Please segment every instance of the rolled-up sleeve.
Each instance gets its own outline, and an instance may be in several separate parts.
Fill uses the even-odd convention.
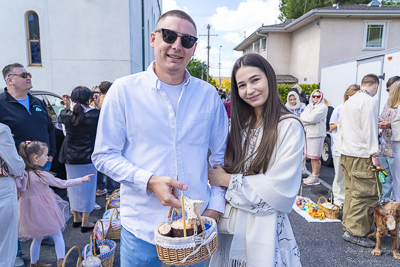
[[[216,110],[211,132],[210,141],[210,145],[211,155],[209,159],[210,166],[216,165],[224,166],[224,158],[229,128],[228,120],[226,111],[224,106],[216,93],[216,97],[214,98]],[[212,209],[223,213],[225,209],[225,194],[226,190],[221,188],[222,187],[211,186],[211,194],[209,203],[207,209]]]

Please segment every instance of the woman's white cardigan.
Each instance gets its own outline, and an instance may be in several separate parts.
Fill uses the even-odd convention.
[[[225,199],[238,209],[234,235],[220,235],[220,242],[219,247],[212,259],[210,266],[301,266],[299,250],[287,215],[290,211],[300,188],[302,173],[302,159],[305,137],[302,125],[298,120],[290,118],[282,121],[278,124],[278,139],[270,166],[265,174],[252,175],[246,176],[239,174],[232,175]],[[262,134],[261,130],[256,143],[256,148],[260,145]]]
[[[326,136],[326,119],[328,108],[323,102],[316,105],[309,104],[300,116],[305,128],[307,138],[311,138],[324,137]]]

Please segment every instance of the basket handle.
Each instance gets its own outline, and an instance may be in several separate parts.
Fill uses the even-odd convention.
[[[69,249],[64,258],[62,263],[62,267],[65,267],[66,262],[67,258],[71,253],[73,250],[77,250],[78,252],[78,258],[77,262],[76,267],[80,267],[81,265],[82,260],[81,256],[81,252],[79,248],[80,247],[74,246],[73,247]]]
[[[321,196],[318,201],[319,202],[317,203],[322,205],[324,203],[328,203],[327,198],[323,196]],[[333,205],[330,209],[326,207],[324,207],[328,210],[333,211],[333,208],[336,207],[340,210],[340,207],[338,205],[334,204],[331,205]],[[322,203],[320,201],[320,200],[323,199],[326,201]]]
[[[94,235],[93,240],[94,238],[93,242],[96,242],[96,238],[95,238],[97,230],[97,225],[100,221],[102,227],[101,230],[102,228],[101,235],[102,233],[101,245],[103,245],[104,235],[104,225],[103,223],[100,219],[98,220],[97,221],[94,228]],[[94,250],[94,255],[96,255],[96,253]]]
[[[114,207],[110,217],[110,227],[113,227],[111,226],[112,222],[112,219],[115,212],[116,212],[116,219],[118,219],[119,213],[117,209],[115,208]]]
[[[194,210],[199,221],[203,231],[205,230],[205,226],[203,220],[202,222],[201,215],[200,216],[199,212],[196,208],[195,206],[194,209]],[[172,211],[174,210],[173,207],[171,207],[168,215],[168,220],[170,221],[172,218]],[[175,216],[177,216],[176,210],[175,212]]]

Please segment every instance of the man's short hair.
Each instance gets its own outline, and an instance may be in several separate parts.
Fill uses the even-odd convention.
[[[189,21],[194,27],[197,34],[197,28],[194,21],[193,20],[188,14],[183,11],[179,10],[171,10],[161,15],[156,24],[156,30],[160,21],[164,20],[165,18],[173,16],[173,17],[177,17]]]
[[[373,85],[378,84],[379,86],[379,78],[374,74],[369,74],[364,76],[361,82],[361,85]]]
[[[2,71],[3,76],[4,80],[5,80],[10,73],[11,73],[14,68],[23,68],[25,67],[21,64],[19,63],[12,63],[14,64],[10,64],[4,67]]]
[[[112,83],[108,81],[105,81],[101,82],[99,86],[98,86],[102,94],[106,94],[111,86],[112,84]]]

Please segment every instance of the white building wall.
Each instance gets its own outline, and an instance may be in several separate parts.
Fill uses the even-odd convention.
[[[159,17],[161,6],[160,1],[122,0],[117,1],[99,0],[94,1],[40,0],[31,1],[27,0],[1,0],[0,5],[0,25],[7,25],[7,27],[2,27],[1,34],[4,38],[0,45],[0,68],[11,63],[18,62],[26,66],[27,70],[33,74],[33,89],[50,91],[60,94],[69,93],[78,85],[84,85],[90,88],[105,80],[113,82],[116,78],[143,70],[142,27],[142,3],[144,3],[144,13],[151,23]],[[42,66],[29,66],[26,36],[26,27],[25,16],[30,10],[37,13],[39,18],[42,60]],[[145,44],[145,61],[146,67],[152,59],[152,52],[148,40]],[[6,86],[1,78],[0,87]],[[149,31],[145,29],[145,34]]]
[[[293,76],[298,78],[299,83],[311,84],[319,82],[318,76],[319,70],[320,40],[320,29],[318,20],[307,25],[292,33],[290,59],[290,74]]]

